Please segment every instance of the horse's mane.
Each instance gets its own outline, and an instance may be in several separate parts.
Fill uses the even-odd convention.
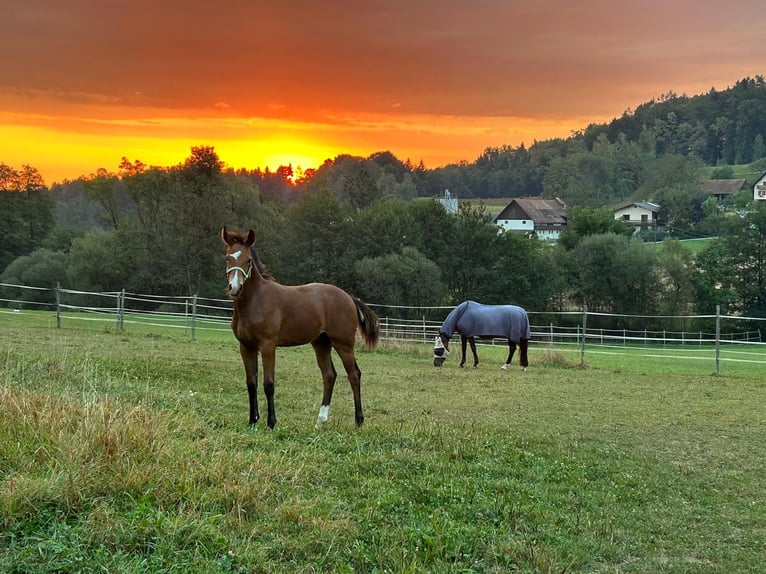
[[[256,250],[254,246],[250,246],[250,254],[256,268],[259,274],[266,280],[275,281],[274,277],[265,265],[260,259]]]

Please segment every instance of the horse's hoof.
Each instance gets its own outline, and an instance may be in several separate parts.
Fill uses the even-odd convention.
[[[503,364],[500,368],[502,370],[507,370],[508,365],[507,364]]]

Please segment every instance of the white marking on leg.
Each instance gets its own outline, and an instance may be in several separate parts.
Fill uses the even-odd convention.
[[[506,370],[508,368],[509,364],[508,363],[501,365],[501,370]]]
[[[319,411],[317,422],[316,424],[317,428],[321,428],[323,424],[327,422],[329,418],[329,405],[321,405]]]

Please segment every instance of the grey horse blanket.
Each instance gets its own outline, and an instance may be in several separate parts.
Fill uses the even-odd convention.
[[[491,337],[504,338],[517,343],[521,339],[530,339],[531,335],[527,313],[522,307],[511,305],[485,305],[469,300],[461,303],[449,313],[439,331],[450,337],[456,332],[466,337]]]

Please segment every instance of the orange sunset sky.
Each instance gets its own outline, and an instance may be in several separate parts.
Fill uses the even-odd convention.
[[[593,122],[605,122],[642,103],[668,92],[691,95],[726,89],[742,78],[766,74],[766,3],[762,0],[406,0],[352,2],[333,0],[0,0],[0,162],[18,169],[26,163],[38,169],[48,184],[105,169],[116,171],[122,156],[151,165],[172,166],[187,158],[193,145],[212,145],[227,166],[253,168],[291,164],[308,170],[341,153],[365,156],[383,150],[431,168],[462,160],[473,161],[485,148],[567,136]]]

